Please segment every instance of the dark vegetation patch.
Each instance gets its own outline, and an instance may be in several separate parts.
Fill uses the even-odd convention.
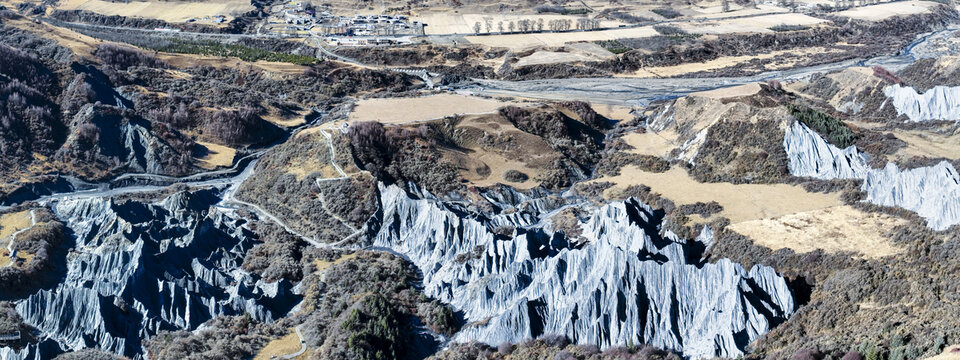
[[[581,182],[575,185],[574,189],[578,195],[593,199],[601,200],[604,191],[614,186],[614,184],[610,182]]]
[[[77,351],[65,353],[57,356],[53,360],[123,360],[128,359],[112,353],[103,351],[98,349],[89,348]]]
[[[602,176],[615,176],[620,175],[620,170],[624,167],[630,165],[635,166],[646,172],[662,173],[670,169],[670,163],[661,157],[655,156],[638,154],[621,151],[614,151],[605,156],[598,164],[595,170],[595,177]]]
[[[174,53],[193,54],[211,56],[215,56],[236,57],[242,60],[251,62],[260,61],[285,62],[300,65],[307,65],[314,64],[321,61],[311,56],[270,51],[237,44],[231,44],[212,41],[199,41],[176,39],[172,39],[164,42],[144,47],[159,51]]]
[[[626,11],[621,11],[608,9],[601,12],[598,16],[608,18],[612,20],[617,20],[632,24],[637,24],[641,23],[650,22],[654,20],[649,18],[634,15]]]
[[[121,70],[126,70],[134,66],[143,66],[157,68],[164,68],[169,65],[156,58],[153,54],[148,54],[131,47],[107,43],[98,45],[92,54],[106,65],[109,65]]]
[[[349,135],[353,155],[359,167],[372,173],[378,180],[404,185],[409,180],[435,194],[445,194],[463,189],[458,170],[450,164],[441,161],[442,155],[437,147],[437,133],[426,126],[421,126],[413,130],[396,126],[387,127],[377,122],[360,122],[350,126]]]
[[[779,122],[774,120],[759,120],[755,122],[731,120],[723,120],[709,128],[704,141],[697,154],[695,165],[690,169],[690,173],[698,182],[728,182],[736,184],[751,183],[775,183],[789,175],[787,156],[782,144],[784,133],[779,127]]]
[[[927,58],[925,59],[919,59],[898,72],[897,78],[902,80],[905,85],[910,86],[920,93],[922,93],[937,86],[947,86],[949,87],[960,86],[960,67],[948,72],[942,70],[938,64],[939,60],[936,58]]]
[[[336,262],[323,272],[322,281],[319,273],[314,273],[306,279],[304,284],[308,294],[305,303],[314,310],[304,321],[303,332],[308,344],[319,348],[312,357],[316,359],[380,359],[425,356],[415,345],[418,341],[423,345],[425,339],[414,339],[418,322],[435,332],[450,335],[459,329],[460,318],[449,308],[424,296],[414,285],[419,277],[417,271],[412,265],[393,255],[387,253],[361,251],[353,258]]]
[[[152,359],[162,360],[203,359],[236,359],[251,358],[271,340],[286,335],[287,330],[277,324],[270,324],[258,322],[247,316],[221,316],[208,321],[202,329],[195,332],[185,331],[162,331],[147,341],[145,345],[150,354]]]
[[[689,35],[689,33],[675,26],[667,25],[656,25],[653,29],[659,33],[659,34],[667,36],[680,36]]]
[[[315,236],[320,242],[332,242],[339,241],[354,232],[330,213],[334,212],[349,222],[351,226],[360,227],[376,210],[376,186],[371,180],[359,177],[341,180],[320,182],[322,189],[318,187],[316,179],[323,176],[322,172],[309,170],[325,168],[331,171],[329,148],[326,138],[319,134],[295,136],[272,149],[260,159],[255,170],[257,175],[250,178],[242,184],[237,195],[240,199],[259,205],[266,211],[281,219],[294,230],[306,236]]]
[[[501,360],[542,359],[573,360],[600,359],[604,360],[623,359],[650,360],[681,360],[680,356],[674,353],[643,345],[623,347],[612,347],[602,351],[595,345],[573,345],[564,336],[546,335],[534,340],[528,340],[519,344],[504,343],[494,347],[479,342],[459,343],[451,344],[449,348],[429,358],[433,360],[454,360],[477,359]]]
[[[667,19],[672,19],[677,18],[682,16],[683,15],[675,10],[668,8],[657,8],[652,10],[650,10],[654,13],[663,17]]]
[[[255,108],[244,106],[236,110],[217,110],[203,123],[203,137],[210,141],[220,143],[232,147],[236,147],[251,144],[265,144],[282,136],[282,130],[275,125],[262,119]]]
[[[37,341],[33,335],[34,329],[28,325],[24,323],[22,318],[15,309],[16,303],[5,301],[0,301],[0,335],[6,336],[19,334],[21,339],[15,340],[0,341],[0,346],[8,347],[19,351],[28,345]]]
[[[522,183],[528,180],[529,176],[522,172],[515,170],[511,170],[506,171],[503,175],[503,179],[510,182]]]
[[[771,27],[770,26],[770,30],[778,32],[782,32],[799,31],[809,30],[810,28],[809,26],[801,25],[793,25],[781,24]]]
[[[699,215],[705,218],[717,213],[723,211],[723,207],[715,201],[708,202],[698,202],[691,204],[680,205],[677,209],[682,215]]]
[[[309,244],[275,224],[270,222],[261,221],[256,223],[254,228],[261,243],[250,249],[245,255],[242,266],[244,270],[262,277],[264,281],[271,282],[285,279],[295,283],[303,279],[303,268],[310,265],[302,252]]]
[[[791,114],[799,121],[816,132],[822,137],[830,143],[842,149],[854,144],[857,139],[856,134],[841,120],[835,117],[815,109],[789,104],[787,107]]]
[[[169,23],[163,20],[137,17],[129,17],[117,15],[107,15],[85,10],[54,10],[50,16],[54,20],[65,22],[71,22],[114,27],[123,27],[145,29],[152,30],[158,28],[174,28],[189,32],[213,33],[224,32],[237,32],[237,28],[233,26],[229,26],[225,28],[202,24],[192,23]]]
[[[603,147],[603,131],[609,126],[605,121],[594,115],[588,117],[595,119],[588,123],[577,121],[552,108],[542,108],[532,109],[509,106],[500,110],[500,114],[520,130],[542,137],[558,151],[575,164],[578,170],[587,173],[600,159],[600,152]],[[583,104],[575,103],[577,108]]]
[[[629,47],[617,40],[600,40],[595,42],[605,49],[615,54],[622,54],[633,49]]]

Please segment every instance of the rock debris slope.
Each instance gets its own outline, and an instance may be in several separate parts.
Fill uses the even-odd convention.
[[[812,130],[798,122],[794,122],[786,133],[784,144],[789,160],[788,167],[792,175],[822,179],[863,179],[862,190],[867,193],[866,201],[883,206],[896,206],[913,211],[927,220],[928,226],[936,230],[943,230],[953,225],[960,224],[960,178],[955,168],[948,162],[944,161],[933,166],[901,171],[894,163],[889,163],[882,169],[872,169],[867,165],[869,161],[868,155],[859,152],[855,146],[841,150],[827,142]]]
[[[269,321],[285,315],[300,299],[291,293],[291,286],[284,282],[266,284],[239,269],[244,253],[254,245],[254,240],[241,223],[212,207],[218,197],[206,190],[199,193],[177,193],[154,205],[131,201],[123,203],[97,198],[65,200],[53,205],[53,210],[67,225],[76,237],[75,252],[69,256],[65,278],[57,288],[41,291],[19,302],[16,308],[27,323],[39,329],[45,342],[17,353],[5,348],[0,355],[3,359],[34,358],[50,358],[58,351],[94,347],[137,358],[141,355],[141,340],[165,329],[193,329],[217,315],[233,315],[247,313],[260,320]]]
[[[476,340],[495,345],[505,341],[517,341],[545,334],[564,334],[577,344],[598,344],[602,347],[646,343],[679,351],[688,357],[736,357],[751,342],[794,313],[797,305],[785,280],[768,267],[756,266],[749,270],[726,259],[705,264],[700,257],[712,239],[712,232],[706,228],[696,241],[683,241],[668,231],[661,237],[659,228],[662,214],[634,200],[609,204],[595,211],[590,220],[582,224],[584,243],[570,243],[560,232],[552,233],[539,223],[524,227],[528,222],[514,213],[487,218],[467,215],[433,199],[420,198],[393,186],[381,188],[382,225],[375,236],[375,246],[390,249],[410,259],[423,273],[424,292],[461,310],[469,322],[453,341]],[[512,236],[497,235],[490,229],[511,223],[511,219],[519,220]]]
[[[899,85],[885,87],[884,93],[897,111],[897,115],[905,115],[913,122],[936,120],[946,120],[955,121],[960,120],[960,87],[953,87],[937,86],[921,94],[911,87],[903,87]]]

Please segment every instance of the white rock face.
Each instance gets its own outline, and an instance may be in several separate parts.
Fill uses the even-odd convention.
[[[46,341],[18,353],[8,350],[0,351],[2,359],[50,358],[63,351],[93,347],[135,358],[141,357],[141,342],[161,330],[194,329],[204,322],[216,316],[248,313],[258,320],[271,321],[285,315],[299,300],[291,291],[292,286],[285,282],[265,284],[239,269],[245,252],[254,245],[253,238],[237,221],[210,207],[216,199],[210,192],[175,194],[156,204],[129,202],[121,204],[111,200],[96,198],[65,200],[53,205],[53,211],[75,235],[75,252],[68,257],[65,279],[54,289],[40,291],[17,303],[16,308],[26,323],[37,328]]]
[[[712,231],[703,231],[698,241],[689,243],[668,232],[660,237],[658,212],[634,200],[609,204],[595,211],[590,220],[582,225],[586,245],[569,243],[561,233],[551,233],[538,223],[532,225],[515,214],[494,216],[489,219],[461,216],[436,199],[415,199],[396,186],[381,188],[382,224],[374,239],[376,247],[388,249],[410,259],[423,273],[424,292],[462,311],[470,324],[454,337],[454,341],[478,340],[493,345],[506,341],[518,341],[542,335],[561,334],[580,344],[595,344],[604,348],[618,345],[647,344],[676,350],[691,358],[738,357],[748,344],[791,315],[797,308],[789,285],[772,268],[757,266],[749,270],[727,260],[704,264],[700,259],[704,247],[712,241]],[[511,219],[519,220],[512,239],[492,232],[492,227],[511,223]]]
[[[890,100],[899,115],[905,115],[913,122],[936,120],[945,120],[956,121],[960,120],[960,87],[953,87],[937,86],[921,94],[911,87],[902,87],[898,85],[885,87],[884,93]]]
[[[889,163],[882,169],[872,169],[867,164],[869,160],[866,154],[862,154],[853,146],[841,150],[827,142],[815,132],[796,121],[787,132],[783,143],[789,159],[788,167],[792,175],[822,179],[862,179],[864,182],[861,189],[867,193],[866,201],[883,206],[895,206],[916,212],[928,221],[928,226],[936,230],[943,230],[953,225],[960,224],[960,177],[954,167],[949,163],[944,161],[934,166],[901,171],[895,164]]]

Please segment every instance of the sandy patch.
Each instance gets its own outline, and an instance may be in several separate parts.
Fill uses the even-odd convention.
[[[218,15],[224,15],[229,22],[234,16],[256,9],[246,0],[188,1],[143,1],[115,2],[100,0],[61,0],[56,9],[65,10],[85,10],[107,15],[115,15],[158,19],[170,22],[185,22],[190,19],[198,19]]]
[[[932,8],[938,5],[937,3],[924,1],[902,1],[898,2],[892,2],[875,5],[856,7],[836,13],[834,15],[863,20],[875,21],[879,21],[896,16],[905,16],[926,13]]]
[[[457,94],[442,94],[413,98],[389,98],[365,99],[357,101],[356,106],[349,116],[349,120],[353,122],[362,121],[378,121],[382,123],[398,124],[439,119],[457,114],[480,114],[494,112],[500,108],[512,104],[495,100]]]
[[[267,360],[276,358],[280,356],[295,353],[300,350],[301,347],[300,340],[295,331],[294,328],[290,328],[288,334],[281,338],[272,340],[261,349],[254,358],[254,360]]]
[[[633,120],[635,116],[630,112],[634,109],[629,106],[606,104],[591,104],[591,107],[599,114],[609,119],[619,121],[628,121]]]
[[[931,158],[942,158],[955,159],[960,158],[960,132],[952,135],[944,135],[916,130],[904,131],[894,131],[896,137],[906,142],[907,146],[896,153],[893,157],[900,157],[906,159],[915,156],[923,156]]]
[[[317,272],[321,272],[326,270],[332,266],[357,257],[357,253],[353,253],[344,255],[337,259],[333,261],[327,261],[319,259],[319,258],[314,260],[314,264]]]
[[[669,138],[663,134],[648,131],[643,133],[634,132],[621,137],[622,140],[633,147],[628,152],[642,155],[659,156],[665,156],[676,147],[673,138]]]
[[[221,167],[227,167],[231,166],[236,155],[236,149],[221,145],[208,142],[197,141],[196,144],[204,149],[197,152],[202,155],[195,157],[197,166],[209,170]]]
[[[778,218],[747,221],[731,225],[728,229],[747,236],[754,240],[757,244],[774,250],[788,248],[798,253],[803,253],[821,249],[828,253],[853,252],[867,257],[876,258],[897,254],[902,250],[892,244],[886,234],[896,226],[905,224],[906,220],[884,214],[863,212],[847,205],[832,207],[786,215]]]
[[[29,209],[18,212],[5,214],[0,217],[0,267],[4,267],[9,265],[11,261],[10,254],[7,249],[12,236],[16,232],[30,227],[32,222]],[[25,254],[21,252],[18,254],[18,258],[22,258],[28,261],[34,256],[31,254]]]
[[[960,360],[960,345],[953,345],[946,348],[941,354],[931,357],[927,358],[923,360]]]
[[[745,221],[779,217],[789,214],[820,209],[840,205],[839,194],[808,193],[802,187],[784,184],[746,184],[736,185],[729,183],[700,183],[689,176],[683,168],[675,167],[663,173],[653,173],[642,171],[634,165],[622,167],[620,176],[604,177],[594,181],[608,181],[614,183],[615,187],[607,190],[606,194],[611,194],[614,189],[623,189],[630,185],[647,185],[654,191],[673,201],[677,205],[690,204],[701,202],[717,201],[725,209],[718,215],[728,217],[733,224]]]
[[[2,247],[6,247],[10,237],[16,232],[20,230],[25,229],[31,226],[31,218],[29,209],[18,212],[5,214],[0,217],[0,244]]]
[[[690,94],[693,95],[716,99],[720,99],[754,95],[758,93],[761,89],[759,82],[723,88],[694,93]]]

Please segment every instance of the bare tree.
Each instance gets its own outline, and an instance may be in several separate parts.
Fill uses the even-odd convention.
[[[491,31],[492,25],[492,21],[489,19],[485,19],[485,27],[486,33],[490,33]]]
[[[474,27],[474,30],[475,34],[479,34],[481,30],[481,24],[479,21],[475,23],[473,29]]]
[[[538,32],[542,32],[544,28],[544,22],[543,18],[539,18],[537,21],[537,30]]]
[[[722,11],[725,12],[729,12],[730,10],[729,0],[722,0],[721,4],[722,6]]]
[[[516,27],[516,25],[514,21],[510,21],[508,25],[508,29],[510,33],[513,33],[515,31]]]
[[[500,21],[498,24],[498,32],[502,34],[504,31],[504,25],[503,21]]]

